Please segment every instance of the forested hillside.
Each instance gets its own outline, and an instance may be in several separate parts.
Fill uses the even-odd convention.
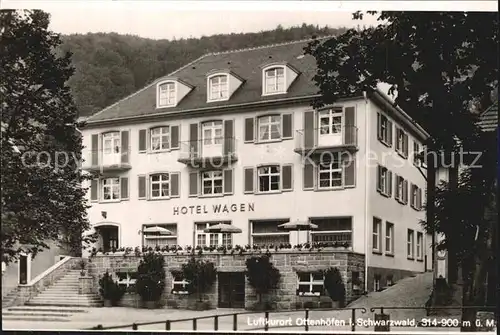
[[[114,33],[96,33],[83,35],[79,34],[63,36],[62,51],[70,51],[73,55],[72,59],[76,70],[69,83],[81,116],[85,116],[94,113],[141,88],[154,79],[169,73],[206,53],[253,47],[309,38],[313,36],[337,35],[345,31],[345,28],[329,28],[303,24],[302,26],[284,29],[280,25],[274,30],[255,33],[223,34],[206,37],[171,40],[156,40],[127,35],[121,35]]]

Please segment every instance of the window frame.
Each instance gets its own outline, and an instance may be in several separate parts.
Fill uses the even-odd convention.
[[[256,143],[265,143],[279,141],[283,140],[283,116],[280,114],[268,114],[262,115],[256,117],[257,129],[257,136]],[[273,133],[271,128],[277,124],[279,132],[279,136],[275,138],[271,137]],[[267,138],[261,138],[261,127],[264,126],[267,128],[267,134],[268,134]],[[261,124],[262,120],[268,120],[266,124]],[[273,118],[278,118],[278,121],[273,121]]]
[[[170,151],[171,151],[171,127],[168,125],[163,125],[159,126],[156,126],[149,129],[149,151],[153,153],[159,152]],[[153,138],[158,136],[159,140],[160,148],[158,149],[153,149]],[[162,148],[163,142],[163,137],[164,137],[167,136],[168,138],[168,148]],[[160,134],[153,134],[153,130],[154,131],[158,129],[162,130],[161,131]],[[167,128],[167,134],[163,133],[163,129]]]
[[[164,223],[160,224],[143,224],[142,227],[142,236],[143,234],[142,245],[144,247],[151,247],[146,245],[146,240],[165,240],[176,239],[175,243],[170,245],[177,245],[178,239],[178,224],[176,223]],[[154,227],[156,226],[171,230],[171,229],[167,228],[173,226],[175,225],[175,229],[176,233],[175,235],[152,235],[150,238],[148,235],[144,235],[144,229],[150,227]],[[150,246],[154,249],[156,247]]]
[[[158,109],[162,108],[175,107],[177,104],[178,82],[174,80],[165,80],[158,83],[157,82],[156,89],[156,108]],[[171,90],[167,89],[166,92],[167,95],[166,100],[166,104],[162,104],[161,101],[162,100],[161,93],[161,87],[166,85],[169,86],[169,85],[173,85],[173,89]],[[173,102],[170,101],[171,96],[169,96],[173,91]]]
[[[340,107],[334,107],[332,108],[318,110],[317,115],[317,123],[318,121],[317,130],[317,136],[326,135],[332,135],[334,134],[343,136],[344,132],[343,131],[345,127],[344,122],[345,124],[345,113],[344,108]],[[340,118],[340,132],[333,132],[334,127],[332,121],[335,117]],[[328,119],[328,132],[323,134],[321,132],[324,127],[321,124],[321,119]]]
[[[378,127],[377,132],[378,138],[380,142],[381,142],[388,147],[392,147],[392,142],[389,136],[392,136],[392,128],[390,132],[389,130],[389,126],[391,129],[393,125],[391,120],[384,114],[379,112],[378,115],[379,115],[380,123],[380,127]]]
[[[408,157],[408,143],[409,139],[408,135],[401,127],[397,126],[396,127],[396,142],[395,149],[398,154],[403,158],[407,159]],[[400,136],[401,138],[401,143],[400,140]],[[406,153],[405,151],[406,148]]]
[[[281,94],[287,93],[287,82],[286,65],[271,65],[266,67],[262,71],[262,95],[265,96]],[[280,75],[279,77],[278,73],[279,68],[283,71],[282,79],[283,77],[283,85],[282,90],[276,89],[272,91],[268,91],[268,79],[273,78],[274,82],[274,87],[277,88],[278,86]],[[274,76],[268,76],[268,73],[272,71],[276,72]]]
[[[130,277],[132,277],[130,273],[132,273],[129,271],[117,271],[116,270],[115,275],[117,279],[116,282],[118,286],[125,286],[126,292],[130,292],[130,293],[134,292],[135,286],[137,281],[138,280]],[[119,273],[123,273],[126,272],[126,278],[122,280],[118,274]],[[136,270],[134,272],[137,274]]]
[[[116,131],[108,131],[101,134],[102,155],[105,156],[105,155],[120,154],[122,153],[121,146],[121,131],[114,130]],[[106,147],[105,149],[107,138],[107,137],[111,137],[111,147],[109,148],[111,151],[110,153],[106,153]],[[116,140],[118,141],[118,145],[114,145]],[[113,153],[113,148],[115,148],[114,152]]]
[[[319,296],[323,295],[324,291],[324,274],[320,271],[315,271],[311,272],[305,271],[298,271],[297,274],[297,295],[302,296]],[[309,274],[309,281],[301,281],[300,274]],[[300,291],[300,286],[304,286],[306,285],[310,286],[309,287],[309,291],[308,292],[304,292]],[[319,292],[314,292],[313,290],[313,286],[318,286],[316,285],[321,285],[322,287],[321,291]],[[321,274],[322,278],[321,280],[315,280],[313,275],[315,274]]]
[[[218,72],[218,73],[211,74],[211,75],[207,77],[207,102],[210,102],[225,101],[229,100],[230,93],[229,88],[229,74],[227,73],[222,73]],[[219,97],[215,99],[212,95],[212,91],[214,83],[212,82],[217,78],[218,78],[218,82],[217,84],[219,88],[218,93]],[[225,90],[221,84],[221,79],[219,79],[223,77],[227,78],[226,79],[225,86]],[[226,96],[220,96],[224,91],[226,92]]]
[[[343,162],[340,158],[336,158],[327,164],[319,163],[316,170],[317,171],[318,185],[317,190],[326,190],[339,189],[344,188],[344,169]],[[326,174],[324,173],[328,173],[329,179],[329,186],[321,186],[321,174]],[[340,173],[340,185],[335,186],[335,185],[332,186],[333,182],[332,175],[334,173]],[[332,164],[338,164],[338,168],[332,169]],[[327,165],[328,170],[321,170]]]
[[[380,281],[381,283],[381,279],[380,275],[375,275],[374,278],[374,292],[379,292],[381,288]]]
[[[171,292],[172,294],[181,295],[188,295],[189,291],[187,289],[188,284],[189,286],[189,282],[184,279],[182,271],[173,271],[171,272],[172,276],[172,288]],[[175,290],[175,285],[180,285],[182,286],[184,290]],[[177,280],[180,278],[176,276],[180,276],[181,280]]]
[[[377,167],[377,181],[376,179],[377,185],[377,191],[381,194],[387,197],[391,197],[392,177],[392,171],[391,171],[386,167],[382,165],[378,164]]]
[[[395,230],[395,226],[393,223],[386,221],[385,238],[384,237],[385,243],[385,254],[388,255],[394,255],[394,244]],[[388,245],[390,248],[390,250],[387,250]],[[388,232],[390,232],[390,236],[389,237]],[[388,244],[388,240],[389,238],[389,242]]]
[[[158,172],[156,173],[151,173],[148,175],[148,179],[149,193],[148,191],[149,200],[166,200],[171,198],[171,174],[168,172]],[[164,176],[162,175],[167,175],[169,180],[165,181],[161,180],[153,182],[152,178],[155,176]],[[153,184],[159,184],[159,196],[155,197],[153,195]],[[162,185],[167,183],[168,187],[168,195],[166,196],[162,196]]]
[[[407,259],[412,260],[414,260],[415,254],[415,237],[414,230],[412,229],[407,229]]]
[[[288,238],[288,242],[280,242],[276,244],[285,243],[290,243],[290,232],[286,231],[281,231],[262,233],[255,233],[254,230],[254,225],[258,225],[259,223],[268,222],[276,222],[277,225],[290,221],[287,219],[270,219],[268,220],[251,220],[249,221],[250,225],[250,235],[251,245],[254,245],[258,243],[255,243],[254,237],[265,236],[263,237],[270,236],[268,237],[275,236],[287,236]]]
[[[382,239],[382,221],[381,219],[377,217],[373,217],[372,224],[372,252],[375,253],[382,253],[382,247],[381,249]],[[373,241],[377,241],[377,246],[374,245]]]
[[[421,165],[421,161],[419,157],[418,159],[418,155],[420,154],[420,150],[421,144],[418,142],[414,140],[413,141],[413,155],[412,153],[413,161],[413,165],[418,166],[419,166]]]
[[[309,231],[308,233],[310,236],[310,241],[314,243],[317,242],[329,243],[331,241],[319,241],[314,237],[317,236],[327,235],[333,236],[337,234],[349,234],[350,236],[349,242],[349,247],[352,248],[353,244],[353,222],[352,217],[345,217],[339,216],[341,217],[331,217],[331,219],[350,219],[350,229],[338,230],[320,230],[321,226],[318,220],[320,220],[323,218],[309,218],[310,222],[318,225],[318,229],[313,231]],[[335,241],[332,242],[335,243]]]
[[[121,178],[119,177],[106,177],[104,178],[100,178],[99,182],[100,184],[100,202],[117,202],[121,200]],[[105,187],[110,187],[110,193],[111,197],[110,199],[106,199],[104,198],[105,192]],[[114,183],[109,186],[103,183],[107,180],[117,180],[117,182],[115,185]],[[113,189],[115,186],[118,190],[118,196],[117,198],[113,198],[113,193],[114,195]]]
[[[231,224],[231,221],[214,221],[212,222],[195,222],[194,225],[195,232],[194,236],[195,242],[194,240],[195,247],[201,246],[201,248],[208,247],[213,247],[217,248],[222,246],[226,246],[226,247],[230,246],[232,247],[234,243],[233,239],[232,234],[228,233],[205,233],[203,230],[213,225],[220,223],[224,223]],[[223,244],[224,240],[224,236],[222,235],[226,235],[226,242],[229,235],[230,243]],[[199,244],[199,237],[204,237],[205,244]],[[217,239],[217,245],[213,245],[212,242],[214,237],[218,238]],[[204,225],[203,229],[199,229],[202,225]]]
[[[420,187],[418,187],[418,185],[412,183],[410,188],[411,190],[411,195],[410,204],[412,208],[418,211],[420,211],[422,208],[422,202],[421,195],[422,193]],[[420,204],[419,201],[419,191],[420,193]]]
[[[416,259],[419,261],[423,260],[423,233],[421,232],[417,232],[416,237]]]
[[[224,170],[208,170],[206,171],[200,171],[201,192],[200,196],[205,197],[210,197],[223,196],[224,194]],[[205,193],[205,181],[211,181],[211,187],[212,193]],[[215,193],[215,182],[218,181],[219,179],[221,183],[220,188],[220,193]],[[205,174],[212,174],[214,175],[216,173],[220,173],[220,178],[214,176],[210,177],[209,176],[207,180],[205,178]]]
[[[261,194],[278,193],[282,191],[282,166],[278,164],[271,164],[267,165],[261,165],[256,167],[257,189],[256,193]],[[261,177],[268,177],[268,182],[269,190],[265,191],[261,191]],[[272,182],[272,176],[278,176],[278,180],[277,182],[278,188],[274,190],[271,188]],[[266,169],[264,168],[269,168],[269,173],[265,174],[261,174],[261,169]],[[278,172],[272,173],[272,168],[277,168]]]

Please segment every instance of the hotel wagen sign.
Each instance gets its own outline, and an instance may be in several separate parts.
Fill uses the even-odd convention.
[[[254,203],[239,203],[237,204],[227,204],[199,205],[183,206],[179,206],[173,207],[173,215],[184,215],[191,214],[189,215],[198,214],[212,214],[239,212],[254,212]]]

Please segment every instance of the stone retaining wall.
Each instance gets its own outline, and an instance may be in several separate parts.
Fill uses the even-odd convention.
[[[341,272],[346,289],[346,300],[349,302],[358,298],[361,292],[352,292],[351,275],[354,270],[360,273],[360,279],[364,278],[364,255],[346,251],[329,250],[313,251],[279,251],[271,252],[271,261],[281,274],[281,286],[270,295],[270,301],[274,302],[275,307],[281,310],[287,310],[303,308],[323,308],[330,307],[331,299],[327,296],[316,297],[306,296],[297,296],[296,291],[298,287],[297,280],[297,272],[305,272],[321,270],[336,266]],[[166,286],[162,300],[163,304],[173,308],[190,308],[196,301],[196,295],[171,294],[173,277],[172,270],[180,270],[182,265],[188,262],[191,255],[186,253],[182,254],[165,253]],[[98,292],[98,280],[108,269],[110,273],[137,268],[141,258],[132,254],[115,253],[111,255],[97,255],[91,258],[88,267],[89,272],[94,278],[94,284]],[[260,255],[260,253],[226,254],[219,252],[206,252],[201,255],[195,255],[195,257],[213,262],[218,272],[242,272],[246,270],[245,262],[247,258]],[[257,303],[258,299],[254,289],[246,281],[245,286],[245,308],[249,309]],[[218,285],[217,280],[209,291],[204,294],[204,300],[209,302],[212,308],[216,308],[218,304]],[[121,303],[122,306],[136,307],[140,304],[134,293],[127,293]]]

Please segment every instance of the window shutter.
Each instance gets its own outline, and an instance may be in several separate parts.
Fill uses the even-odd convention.
[[[419,187],[417,190],[417,202],[416,206],[419,211],[422,207],[422,191]]]
[[[393,126],[392,122],[388,120],[387,122],[388,132],[387,130],[388,136],[388,137],[387,141],[390,147],[391,146],[392,148],[393,140]]]
[[[344,163],[343,169],[344,181],[344,186],[347,187],[353,187],[356,185],[355,184],[356,162],[354,157],[353,156],[350,160],[346,160]]]
[[[125,131],[121,131],[121,163],[129,163],[129,157],[130,153],[129,144],[129,131],[127,130]]]
[[[199,173],[197,172],[190,172],[189,175],[189,195],[190,197],[194,197],[198,196],[198,185]]]
[[[194,124],[190,124],[190,147],[189,145],[190,153],[189,151],[191,157],[192,154],[194,156],[190,158],[194,158],[198,156],[198,125],[199,124],[195,123]],[[197,190],[196,193],[197,195]]]
[[[408,181],[406,180],[404,180],[403,185],[403,201],[406,205],[408,202]]]
[[[379,113],[377,113],[377,138],[380,140],[384,139],[382,137],[381,117],[381,114]]]
[[[355,124],[355,107],[347,107],[344,111],[344,123],[345,127],[344,132],[344,144],[348,145],[352,145],[356,144],[356,136],[355,138],[356,133]]]
[[[282,114],[282,138],[285,139],[289,139],[293,138],[293,115],[291,114]]]
[[[313,163],[311,162],[307,162],[307,160],[304,164],[303,171],[303,189],[306,190],[313,190],[315,186],[315,167]]]
[[[313,111],[307,111],[305,112],[304,113],[304,134],[303,145],[304,149],[307,149],[314,148],[315,140],[315,131],[314,127],[315,123],[315,112]]]
[[[401,177],[396,174],[395,175],[395,182],[394,189],[395,199],[400,200],[402,199],[402,194],[399,194],[399,179]]]
[[[170,197],[179,197],[180,195],[180,189],[179,191],[180,183],[180,172],[173,172],[171,173],[170,174]]]
[[[140,129],[139,132],[139,152],[142,153],[146,152],[147,150],[147,130],[145,129]]]
[[[99,164],[99,135],[97,134],[92,134],[91,139],[91,165],[94,166],[98,166]]]
[[[247,142],[254,142],[255,132],[254,127],[255,129],[255,119],[253,118],[247,118],[245,119],[244,128],[245,126],[244,133],[244,141]]]
[[[91,180],[90,193],[91,191],[91,201],[98,201],[98,197],[99,191],[98,187],[99,183],[98,184],[98,179],[95,179]]]
[[[254,191],[254,177],[255,169],[252,167],[246,167],[248,168],[244,168],[244,193],[253,193]]]
[[[414,186],[414,184],[410,184],[410,204],[413,208],[415,206],[414,199],[414,195],[413,197],[414,191],[415,184]]]
[[[146,199],[147,190],[146,177],[145,175],[142,175],[138,176],[138,198],[141,199]]]
[[[233,170],[231,169],[225,169],[224,171],[223,169],[223,173],[224,191],[223,189],[224,194],[233,194]]]
[[[170,137],[171,135],[170,149],[179,149],[179,131],[180,129],[178,125],[175,125],[170,127]]]
[[[224,153],[227,157],[228,156],[235,152],[234,143],[234,124],[233,120],[225,120],[224,123]]]
[[[388,186],[387,184],[388,196],[391,197],[392,197],[392,191],[393,179],[393,175],[391,171],[387,170],[387,178]]]
[[[407,157],[408,157],[409,146],[408,135],[405,133],[403,137],[403,152],[406,158]]]
[[[382,191],[381,184],[381,179],[382,169],[380,165],[377,165],[377,171],[376,184],[376,188],[378,192],[380,192]]]
[[[293,165],[289,164],[291,165],[283,165],[282,168],[282,191],[292,191],[293,189]]]
[[[124,177],[120,178],[120,196],[121,200],[128,200],[129,198],[129,182],[128,177]]]

